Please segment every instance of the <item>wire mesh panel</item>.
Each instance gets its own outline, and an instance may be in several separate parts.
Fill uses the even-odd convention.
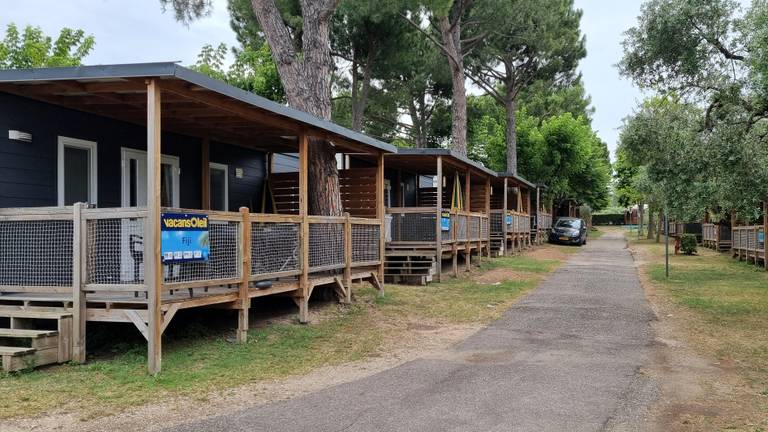
[[[457,222],[456,226],[457,232],[456,231],[457,240],[468,240],[467,231],[467,215],[457,215],[456,222]]]
[[[490,225],[489,219],[486,217],[481,219],[481,238],[483,239],[487,239],[489,235],[489,223]]]
[[[427,212],[423,213],[392,213],[392,242],[402,241],[434,242],[436,235],[436,212]]]
[[[299,258],[300,243],[299,238],[300,224],[284,222],[252,222],[251,227],[251,237],[250,241],[251,253],[251,271],[252,275],[294,271],[300,269]]]
[[[368,224],[355,224],[351,224],[352,244],[352,263],[379,261],[380,246],[380,226]]]
[[[764,229],[765,228],[761,227],[758,229],[757,248],[759,250],[764,250],[765,248],[765,242]]]
[[[0,285],[13,286],[37,286],[64,287],[72,285],[72,272],[73,224],[72,220],[37,220],[31,221],[16,220],[12,221],[0,221]]]
[[[111,218],[109,219],[95,219],[86,221],[86,258],[87,274],[85,284],[144,284],[144,218]]]
[[[169,283],[192,282],[200,281],[238,278],[240,274],[239,255],[240,222],[209,220],[209,231],[210,253],[207,261],[164,264],[164,282]]]
[[[468,237],[473,240],[478,240],[480,237],[480,218],[476,216],[469,216],[469,233]]]
[[[490,215],[490,221],[491,233],[494,235],[502,235],[503,231],[504,218],[502,212],[492,212]]]
[[[322,268],[327,269],[344,267],[345,263],[344,256],[344,223],[311,223],[309,227],[309,264],[310,270]]]

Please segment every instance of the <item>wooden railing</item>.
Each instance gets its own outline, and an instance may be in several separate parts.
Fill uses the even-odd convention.
[[[717,240],[717,225],[710,223],[703,223],[702,226],[702,240],[706,242],[709,241],[713,242]]]
[[[95,292],[130,292],[139,293],[148,291],[144,278],[144,235],[148,210],[140,208],[90,209],[77,205],[73,207],[19,209],[0,209],[0,292],[37,292],[60,293]],[[309,216],[304,230],[302,216],[174,209],[163,209],[164,212],[207,215],[209,221],[208,236],[210,254],[206,261],[162,264],[162,290],[229,285],[326,271],[380,265],[382,220],[368,218]],[[307,268],[302,267],[303,247],[309,256]],[[302,242],[302,232],[308,232],[307,242]],[[250,267],[244,267],[245,256],[250,259]]]
[[[538,216],[538,221],[537,228],[541,230],[548,230],[552,228],[552,215],[548,213],[540,212]]]
[[[732,228],[732,253],[742,259],[753,259],[764,258],[765,252],[765,233],[763,225],[756,225],[752,226],[738,226]]]
[[[467,242],[484,241],[489,238],[490,222],[488,216],[484,213],[445,209],[439,211],[433,207],[400,207],[396,208],[388,208],[387,212],[391,217],[388,229],[387,242],[394,244],[416,244],[435,243],[440,222],[440,243],[449,244],[456,242]]]

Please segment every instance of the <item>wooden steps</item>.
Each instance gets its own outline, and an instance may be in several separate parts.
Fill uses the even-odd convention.
[[[66,310],[51,310],[51,308],[32,308],[22,309],[18,307],[8,306],[4,307],[0,306],[0,316],[9,326],[0,328],[0,355],[3,371],[14,371],[41,366],[54,363],[62,363],[70,360],[72,355],[72,313]]]
[[[403,255],[387,253],[384,272],[386,282],[425,285],[432,281],[433,277],[437,271],[437,262],[434,256]]]

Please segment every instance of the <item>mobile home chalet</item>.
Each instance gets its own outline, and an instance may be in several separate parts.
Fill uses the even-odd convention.
[[[180,309],[215,305],[238,310],[237,340],[246,340],[250,299],[263,295],[282,295],[294,298],[304,322],[307,318],[308,300],[315,286],[332,285],[348,300],[351,280],[367,280],[380,289],[383,279],[384,229],[384,155],[396,150],[390,145],[232,87],[172,63],[157,63],[26,70],[0,71],[0,326],[0,355],[7,370],[25,365],[85,360],[87,322],[98,321],[133,323],[148,342],[148,368],[153,374],[161,369],[161,334]],[[313,150],[311,136],[331,140],[338,152],[365,155],[371,160],[365,178],[340,170],[342,198],[348,212],[339,217],[308,214],[308,156]],[[292,172],[270,173],[276,155],[291,154],[297,162]]]
[[[532,245],[532,215],[531,206],[535,204],[536,186],[516,174],[508,173],[499,173],[492,181],[490,218],[491,248],[492,253],[499,255],[519,251]]]
[[[400,149],[397,154],[386,155],[386,192],[387,222],[385,274],[389,280],[404,282],[427,283],[435,276],[439,281],[442,275],[442,260],[451,260],[452,272],[455,276],[459,270],[458,258],[463,257],[465,269],[470,270],[472,256],[489,255],[490,235],[488,215],[490,211],[491,181],[497,174],[477,163],[446,149]]]

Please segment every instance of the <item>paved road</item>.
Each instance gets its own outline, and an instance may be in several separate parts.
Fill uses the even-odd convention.
[[[621,236],[608,235],[592,242],[554,273],[537,289],[514,306],[499,320],[457,346],[445,357],[416,360],[370,377],[314,393],[293,400],[255,407],[226,417],[216,417],[180,426],[175,431],[233,430],[240,431],[563,431],[644,430],[648,406],[656,396],[656,386],[638,371],[648,361],[653,339],[649,323],[653,316],[645,300],[630,255]]]

